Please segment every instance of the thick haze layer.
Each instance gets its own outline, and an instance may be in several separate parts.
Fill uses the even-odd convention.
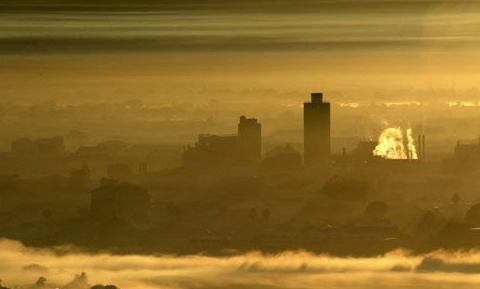
[[[0,2],[0,85],[2,89],[0,99],[6,101],[21,101],[54,100],[63,102],[102,101],[137,98],[171,101],[173,95],[220,89],[236,90],[265,88],[283,91],[300,90],[351,90],[349,97],[353,97],[361,88],[392,89],[416,86],[448,88],[452,86],[467,88],[476,86],[480,21],[480,12],[476,1],[412,1],[408,0],[284,1],[105,1],[8,1]],[[205,100],[193,96],[194,100]]]
[[[133,255],[117,256],[105,254],[94,255],[75,253],[73,249],[63,248],[60,256],[51,251],[27,248],[17,242],[0,240],[0,276],[5,284],[17,288],[38,288],[32,285],[41,276],[47,279],[45,288],[61,287],[80,289],[99,283],[114,284],[122,288],[136,289],[173,288],[306,288],[402,288],[478,288],[480,281],[477,276],[480,271],[480,256],[477,252],[463,253],[447,253],[437,252],[426,255],[411,256],[401,251],[390,252],[386,255],[372,258],[340,258],[301,252],[285,252],[281,254],[268,256],[256,253],[226,257],[210,257],[198,255],[181,257],[169,256],[145,256]]]
[[[243,1],[208,1],[204,4],[194,4],[199,1],[180,1],[176,4],[143,5],[139,4],[123,5],[100,5],[86,2],[82,5],[51,5],[15,6],[10,11],[8,4],[2,22],[2,51],[13,53],[105,52],[218,51],[238,52],[243,51],[311,51],[320,52],[353,51],[366,53],[375,50],[399,51],[406,50],[414,52],[418,49],[441,47],[474,48],[478,40],[475,32],[478,25],[477,13],[465,10],[472,8],[461,3],[449,4],[438,1],[304,1],[276,1]]]

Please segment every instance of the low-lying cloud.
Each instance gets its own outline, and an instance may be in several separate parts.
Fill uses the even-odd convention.
[[[313,254],[306,252],[286,252],[275,255],[265,255],[257,252],[225,257],[215,257],[199,255],[189,256],[156,256],[134,255],[89,254],[77,252],[73,249],[62,248],[62,255],[53,250],[28,248],[15,241],[3,239],[0,243],[0,277],[6,286],[17,288],[54,288],[58,287],[74,289],[88,288],[96,284],[114,284],[120,288],[134,289],[139,288],[176,288],[320,288],[397,288],[453,288],[472,288],[478,286],[480,282],[472,273],[480,273],[480,252],[449,253],[438,252],[417,256],[399,250],[391,252],[383,256],[368,258],[344,258]]]

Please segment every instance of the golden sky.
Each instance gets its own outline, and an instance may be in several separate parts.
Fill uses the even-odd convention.
[[[326,88],[342,90],[357,86],[391,88],[416,86],[446,88],[454,84],[461,88],[477,87],[478,54],[480,23],[480,10],[476,1],[404,0],[345,0],[255,1],[219,0],[199,1],[186,0],[174,1],[63,1],[56,0],[23,1],[4,0],[0,6],[0,85],[3,89],[1,100],[70,99],[80,98],[113,99],[112,86],[144,93],[148,91],[166,92],[187,87],[193,90],[204,88],[225,89],[274,88],[287,91],[300,89],[315,90]],[[89,95],[81,96],[84,90],[89,90]]]

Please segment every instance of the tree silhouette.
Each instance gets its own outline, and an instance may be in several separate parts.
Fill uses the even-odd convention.
[[[0,289],[11,289],[7,287],[5,287],[2,285],[2,281],[0,278]]]
[[[120,289],[117,286],[113,285],[104,285],[106,286],[99,284],[92,286],[91,289]]]
[[[36,287],[42,287],[46,285],[47,278],[46,280],[46,278],[42,276],[43,277],[39,277],[35,284]]]
[[[466,221],[473,225],[477,225],[480,224],[480,203],[474,205],[467,211],[466,216]]]
[[[455,193],[451,198],[451,202],[456,206],[457,206],[460,200],[460,195],[459,197],[458,193]]]

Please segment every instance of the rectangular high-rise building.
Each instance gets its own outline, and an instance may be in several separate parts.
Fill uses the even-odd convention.
[[[244,145],[246,157],[252,160],[259,161],[261,160],[261,124],[257,122],[257,119],[253,118],[247,118],[244,116],[240,116],[240,122],[238,125],[238,135],[240,140]]]
[[[330,164],[330,103],[323,101],[323,93],[311,93],[311,102],[304,103],[304,161],[305,165],[310,166],[321,165],[326,166]]]

